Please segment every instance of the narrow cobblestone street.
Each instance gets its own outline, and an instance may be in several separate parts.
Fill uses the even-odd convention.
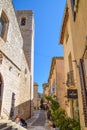
[[[49,126],[46,116],[46,112],[43,110],[39,110],[35,111],[33,116],[32,117],[32,118],[27,121],[28,125],[28,130],[55,130],[53,128]]]

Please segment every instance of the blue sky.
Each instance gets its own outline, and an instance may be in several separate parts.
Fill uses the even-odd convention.
[[[66,0],[13,0],[15,10],[32,10],[34,14],[35,29],[34,40],[34,81],[38,83],[39,86],[38,91],[41,92],[42,92],[42,84],[47,82],[48,80],[50,69],[52,58],[52,57],[57,56],[63,56],[63,46],[58,43],[59,41],[61,27],[64,13],[64,11]]]

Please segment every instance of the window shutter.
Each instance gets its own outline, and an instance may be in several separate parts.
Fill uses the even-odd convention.
[[[71,5],[73,16],[74,18],[74,3],[75,5],[74,0],[71,0]]]
[[[71,6],[72,10],[73,20],[75,21],[76,14],[75,7],[75,0],[71,0]]]
[[[85,123],[86,128],[87,126],[87,102],[86,89],[85,79],[84,74],[83,64],[83,60],[81,59],[80,58],[79,65],[79,71],[81,84],[81,91],[82,95],[83,107],[84,117]]]

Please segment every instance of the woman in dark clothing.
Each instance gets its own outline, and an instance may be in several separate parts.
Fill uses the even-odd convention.
[[[27,128],[27,124],[25,120],[22,118],[20,120],[23,127]]]

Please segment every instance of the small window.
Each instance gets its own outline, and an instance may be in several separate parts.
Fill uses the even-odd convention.
[[[26,25],[26,18],[24,16],[21,20],[21,24],[22,26]]]
[[[55,86],[53,84],[52,88],[51,92],[52,91],[53,94],[55,91]]]
[[[4,25],[4,22],[2,18],[0,18],[0,36],[1,36]]]
[[[55,92],[55,87],[52,87],[52,92]]]
[[[66,44],[68,41],[69,37],[69,33],[67,31],[66,36]]]
[[[68,29],[66,29],[65,37],[66,39],[66,44],[68,42],[69,36]]]
[[[27,74],[27,69],[25,67],[25,74]]]
[[[7,36],[8,26],[9,22],[7,16],[4,11],[2,11],[0,19],[0,37],[4,39],[3,40],[7,41],[6,40]]]
[[[71,5],[73,18],[74,22],[76,18],[76,14],[78,11],[78,1],[80,0],[71,0]]]

